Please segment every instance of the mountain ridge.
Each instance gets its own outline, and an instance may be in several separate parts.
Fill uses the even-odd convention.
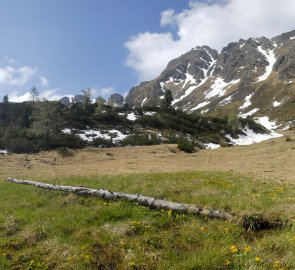
[[[244,39],[230,43],[219,52],[207,46],[198,46],[177,58],[170,61],[160,75],[151,81],[143,82],[137,86],[133,87],[125,98],[124,102],[136,107],[151,106],[158,106],[163,98],[165,90],[170,90],[174,99],[173,104],[174,108],[190,112],[196,111],[203,114],[235,114],[241,117],[254,116],[267,116],[283,123],[294,120],[295,111],[294,107],[295,95],[295,86],[293,82],[295,78],[295,30],[270,38],[265,37]]]

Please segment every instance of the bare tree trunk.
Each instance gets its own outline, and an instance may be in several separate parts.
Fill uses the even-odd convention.
[[[168,201],[145,196],[137,194],[129,194],[118,192],[113,192],[108,190],[98,189],[100,190],[90,188],[56,185],[49,184],[28,180],[22,180],[11,178],[6,179],[10,182],[20,184],[30,185],[45,189],[59,191],[68,192],[73,193],[78,195],[87,196],[100,197],[109,200],[115,200],[120,199],[135,202],[141,205],[146,206],[153,209],[158,209],[171,210],[177,212],[181,212],[221,219],[229,220],[234,219],[232,215],[222,211],[214,209],[205,209],[199,208],[194,205],[190,204],[185,204]]]

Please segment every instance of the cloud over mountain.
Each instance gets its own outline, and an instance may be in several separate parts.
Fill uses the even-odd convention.
[[[171,9],[166,10],[161,13],[161,17],[160,24],[164,31],[160,33],[143,32],[131,37],[124,45],[129,51],[126,62],[128,66],[135,70],[140,80],[148,80],[153,78],[159,74],[165,67],[170,60],[179,56],[197,45],[207,45],[219,50],[229,42],[243,38],[247,38],[251,36],[265,36],[270,37],[291,30],[295,28],[295,18],[294,16],[295,4],[294,0],[219,0],[215,1],[209,0],[200,1],[192,0],[189,4],[188,8],[178,13]]]

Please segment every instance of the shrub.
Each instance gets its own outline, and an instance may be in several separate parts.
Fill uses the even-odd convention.
[[[286,136],[285,137],[286,142],[290,142],[295,141],[288,135]]]
[[[182,151],[189,153],[192,153],[196,151],[194,144],[187,139],[180,139],[178,142],[177,148],[181,150]]]
[[[58,153],[60,156],[64,158],[71,157],[73,156],[73,152],[69,150],[69,149],[65,147],[62,147],[58,149]]]
[[[148,134],[144,135],[133,135],[127,136],[123,141],[122,139],[121,145],[124,146],[130,145],[133,146],[153,145],[160,144],[161,142],[161,140],[154,134]]]
[[[109,139],[97,138],[93,140],[93,144],[95,147],[108,148],[115,146],[112,141],[111,139],[107,140]]]

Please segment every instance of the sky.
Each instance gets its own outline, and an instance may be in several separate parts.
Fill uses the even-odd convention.
[[[113,93],[127,94],[128,90],[142,81],[152,79],[159,75],[169,61],[199,45],[208,45],[213,48],[220,50],[230,42],[243,38],[264,36],[270,37],[295,29],[295,0],[130,0],[0,0],[0,100],[7,93],[10,100],[18,102],[31,99],[29,92],[33,85],[37,87],[41,98],[52,100],[67,95],[80,94],[82,89],[91,88],[93,97],[102,96],[106,98]]]

